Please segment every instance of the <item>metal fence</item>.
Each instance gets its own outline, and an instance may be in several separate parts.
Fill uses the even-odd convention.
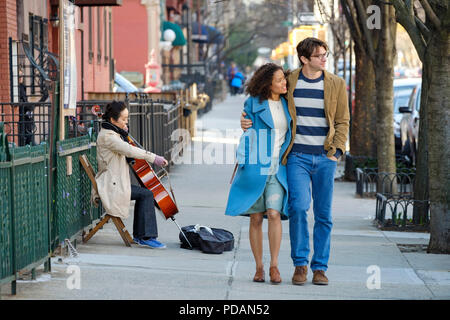
[[[153,100],[148,94],[137,94],[131,99],[126,98],[129,108],[129,120],[130,133],[144,148],[164,157],[170,162],[174,143],[171,137],[172,132],[182,125],[183,109],[178,102],[159,99]],[[10,144],[14,146],[35,145],[49,141],[51,102],[37,102],[35,103],[0,103],[0,122],[4,123],[4,131]],[[76,117],[66,117],[66,139],[89,134],[94,135],[99,134],[101,119],[92,113],[92,107],[98,105],[103,111],[109,100],[91,100],[77,102]]]
[[[390,226],[403,228],[405,230],[409,227],[415,226],[413,227],[421,226],[423,231],[427,231],[427,227],[430,218],[429,205],[429,201],[416,200],[411,197],[399,196],[388,196],[378,193],[376,196],[376,208],[375,219],[378,223],[380,227],[385,228]],[[414,210],[418,210],[419,209],[424,209],[427,213],[423,220],[416,224],[413,221]]]
[[[362,197],[375,197],[378,192],[385,195],[393,195],[412,196],[413,194],[414,184],[416,173],[415,168],[406,168],[398,169],[396,173],[382,172],[378,172],[378,168],[356,168],[356,194]]]
[[[154,100],[147,95],[143,94],[139,94],[132,99],[125,100],[129,108],[129,132],[139,143],[143,148],[157,154],[165,157],[170,163],[172,159],[172,152],[175,143],[172,139],[172,133],[180,127],[183,111],[180,105],[172,101],[168,101],[160,99]],[[94,106],[99,106],[102,112],[110,101],[102,100],[91,100],[77,102],[77,116],[70,119],[68,131],[70,136],[73,137],[89,133],[97,136],[101,126],[101,119],[91,111]],[[159,168],[154,168],[159,176],[161,173]],[[170,166],[165,169],[170,170]]]
[[[85,154],[95,170],[97,169],[95,135],[92,136],[86,135],[57,142],[57,179],[55,199],[56,207],[56,213],[52,220],[52,227],[55,231],[53,237],[53,243],[56,245],[63,243],[65,239],[71,239],[101,217],[102,213],[101,207],[96,207],[90,202],[91,192],[91,183],[79,160],[80,155]]]
[[[11,186],[12,182],[11,175],[11,163],[8,159],[7,148],[7,141],[6,136],[3,132],[3,124],[0,122],[0,194],[1,192],[0,201],[0,284],[7,281],[11,281],[14,277],[13,243],[12,216],[12,199],[11,195],[12,193]]]
[[[0,103],[0,122],[4,122],[4,131],[8,137],[8,141],[14,145],[18,146],[31,145],[37,145],[44,141],[48,141],[50,128],[50,114],[51,102],[22,102],[20,103]]]
[[[46,143],[36,146],[27,145],[22,147],[8,148],[8,143],[2,126],[0,128],[0,182],[2,193],[0,200],[0,219],[1,223],[0,248],[0,281],[12,281],[12,293],[15,294],[17,273],[24,270],[33,270],[37,266],[47,262],[50,254],[49,221],[49,213],[48,208],[49,200],[47,191],[48,149]]]
[[[377,168],[356,168],[356,194],[361,197],[376,197],[375,220],[379,227],[385,229],[391,228],[398,231],[405,231],[409,230],[418,231],[428,231],[429,219],[430,219],[429,200],[418,200],[414,199],[414,187],[416,175],[416,168],[397,168],[397,173],[378,172]]]

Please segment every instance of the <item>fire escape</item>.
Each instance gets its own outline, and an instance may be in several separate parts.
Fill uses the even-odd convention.
[[[18,145],[37,144],[48,139],[49,130],[50,108],[51,104],[49,99],[52,82],[58,79],[59,75],[59,61],[57,56],[48,51],[48,19],[33,15],[29,15],[29,33],[22,35],[22,40],[17,41],[10,38],[9,42],[10,54],[10,93],[12,106],[18,106],[18,123],[9,135],[18,137]],[[11,110],[17,110],[15,107]]]

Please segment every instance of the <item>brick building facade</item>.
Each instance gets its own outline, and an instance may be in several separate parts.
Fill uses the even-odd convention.
[[[9,47],[8,40],[10,37],[14,39],[17,38],[17,11],[16,0],[2,0],[0,3],[0,102],[6,102],[10,101],[10,83],[9,60]]]
[[[102,5],[100,0],[96,6],[76,6],[75,13],[75,30],[77,65],[77,100],[87,99],[87,92],[110,92],[113,84],[113,51],[111,46],[112,14],[111,7]],[[59,56],[59,45],[58,41],[59,27],[57,23],[59,0],[34,0],[30,2],[26,0],[0,0],[0,102],[12,102],[11,92],[9,39],[20,42],[24,40],[31,41],[30,16],[34,16],[45,21],[46,44],[47,51]]]

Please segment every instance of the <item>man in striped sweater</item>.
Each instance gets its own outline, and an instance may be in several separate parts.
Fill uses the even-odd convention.
[[[335,173],[337,160],[345,151],[349,125],[349,115],[346,85],[344,80],[326,71],[325,66],[328,55],[328,47],[326,43],[316,38],[306,38],[297,45],[297,53],[302,67],[295,70],[288,76],[288,91],[287,96],[289,112],[293,121],[291,122],[292,136],[291,143],[282,157],[282,163],[287,165],[289,196],[289,218],[291,249],[291,256],[295,269],[291,282],[296,285],[302,285],[306,283],[310,249],[307,215],[311,202],[311,195],[314,202],[314,224],[313,245],[314,253],[311,260],[311,269],[314,275],[312,282],[317,285],[328,285],[328,278],[324,275],[328,268],[332,222],[331,208]],[[241,116],[241,127],[245,130],[251,126],[251,122]]]

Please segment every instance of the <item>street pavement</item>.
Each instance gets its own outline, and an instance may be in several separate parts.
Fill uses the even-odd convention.
[[[38,268],[36,280],[31,280],[30,275],[24,275],[17,285],[17,295],[11,297],[9,285],[2,285],[1,300],[44,299],[83,300],[112,299],[191,300],[327,300],[406,299],[421,300],[450,298],[450,255],[428,254],[422,250],[407,252],[400,248],[412,248],[404,245],[427,245],[429,240],[429,234],[423,233],[381,231],[374,226],[375,199],[362,199],[355,196],[355,183],[336,181],[333,203],[333,221],[331,253],[327,275],[330,281],[329,286],[316,286],[311,283],[312,275],[310,270],[307,283],[303,286],[292,285],[291,280],[294,269],[290,256],[289,229],[288,221],[282,221],[283,234],[279,259],[279,268],[283,282],[278,285],[270,284],[268,275],[270,258],[267,236],[267,220],[263,223],[264,237],[264,258],[266,273],[266,283],[252,283],[255,267],[248,237],[249,219],[245,217],[229,217],[224,214],[233,168],[234,152],[239,134],[239,118],[245,96],[230,96],[221,103],[215,104],[210,112],[199,118],[197,122],[197,135],[178,161],[170,170],[170,180],[180,212],[175,217],[180,226],[199,224],[231,231],[235,238],[234,250],[217,255],[205,254],[198,250],[180,249],[179,231],[175,223],[157,213],[159,240],[167,245],[167,249],[159,250],[145,248],[134,245],[130,248],[125,246],[112,223],[108,223],[87,244],[77,242],[78,257],[72,258],[65,255],[52,257],[52,273],[43,273],[43,266]],[[311,239],[314,219],[311,206],[308,219]],[[343,175],[344,163],[339,161],[336,178]],[[128,230],[132,230],[132,206],[129,219],[125,221]],[[80,282],[72,281],[78,273]],[[225,135],[227,129],[235,136]],[[168,188],[169,182],[165,177],[164,182]]]

